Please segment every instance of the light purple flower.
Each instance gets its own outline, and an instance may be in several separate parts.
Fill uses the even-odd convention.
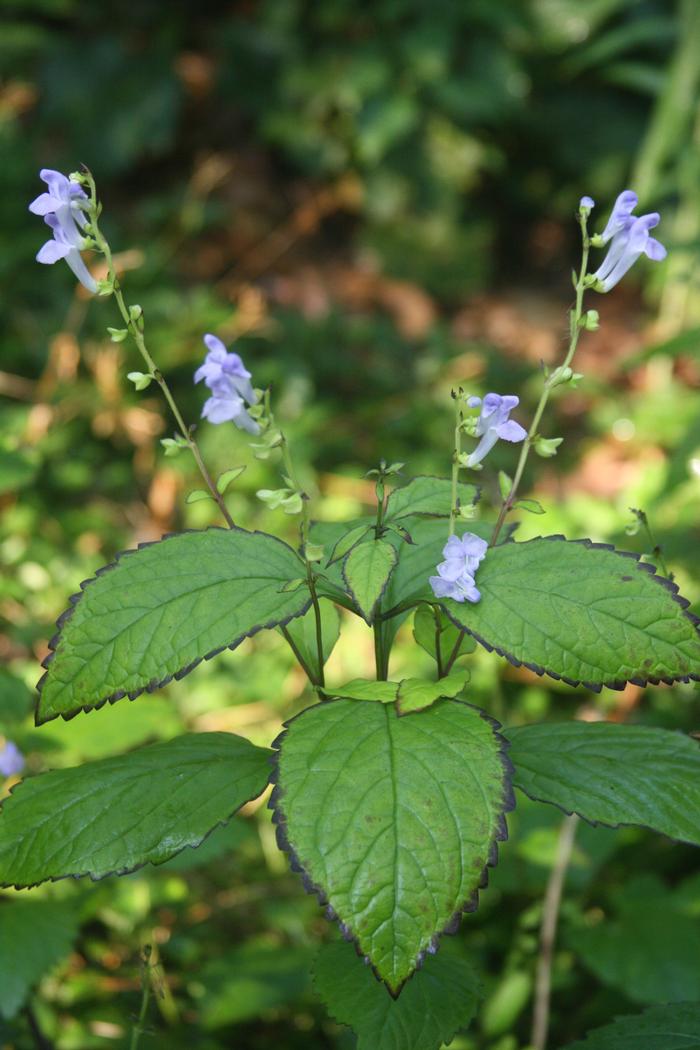
[[[584,209],[588,211],[592,210],[595,206],[595,201],[589,196],[584,196],[580,199],[579,206],[580,209]]]
[[[515,421],[509,419],[510,413],[519,403],[519,398],[514,395],[501,396],[495,393],[488,393],[483,400],[477,397],[470,397],[467,402],[470,407],[482,406],[474,434],[481,439],[475,450],[467,457],[466,464],[469,467],[477,466],[491,450],[499,439],[516,443],[524,440],[527,436],[525,429]]]
[[[215,424],[231,421],[238,427],[256,435],[260,433],[260,426],[248,413],[245,406],[246,402],[251,405],[257,403],[257,397],[250,382],[251,374],[245,367],[239,354],[228,352],[222,341],[212,334],[206,334],[203,340],[208,349],[205,361],[195,373],[194,378],[195,384],[203,380],[212,393],[203,408],[202,416]]]
[[[617,284],[643,253],[656,262],[662,260],[667,254],[665,247],[649,234],[649,230],[657,225],[660,218],[657,212],[637,217],[633,213],[638,203],[637,195],[631,190],[624,190],[617,198],[602,234],[598,235],[593,242],[596,246],[610,243],[607,255],[599,268],[592,276],[592,288],[600,292],[608,292]]]
[[[488,548],[487,542],[474,534],[466,532],[461,540],[454,535],[449,538],[443,550],[444,561],[438,564],[436,570],[439,575],[429,577],[429,582],[435,596],[439,598],[449,597],[458,602],[470,601],[475,603],[480,600],[481,595],[475,584],[474,578],[479,565],[485,556]]]
[[[662,261],[666,256],[667,252],[665,247],[649,234],[649,230],[659,224],[660,218],[659,213],[652,213],[633,219],[628,228],[622,230],[614,236],[605,259],[593,276],[596,280],[595,289],[604,292],[610,291],[624,276],[642,254],[655,261]]]
[[[626,190],[618,195],[602,235],[600,235],[602,243],[605,244],[616,235],[629,230],[635,219],[632,214],[638,203],[638,196],[631,190]]]
[[[7,741],[4,746],[0,749],[0,774],[6,778],[19,773],[23,770],[25,763],[23,756],[15,744],[11,741]]]
[[[85,265],[80,254],[81,249],[87,245],[81,230],[88,223],[83,211],[87,197],[82,188],[59,172],[43,168],[39,174],[48,187],[48,191],[39,195],[29,206],[30,212],[42,216],[53,232],[53,238],[46,242],[38,252],[36,258],[39,263],[52,264],[61,259],[65,260],[81,284],[93,293],[97,291],[97,284]]]

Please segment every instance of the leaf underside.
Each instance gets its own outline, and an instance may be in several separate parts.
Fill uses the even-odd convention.
[[[688,601],[678,595],[676,584],[653,574],[653,567],[638,562],[637,557],[588,540],[568,541],[558,535],[519,543],[506,543],[490,550],[478,570],[476,580],[482,599],[474,604],[442,599],[441,604],[456,625],[465,629],[489,650],[495,650],[516,666],[522,665],[574,686],[580,684],[598,692],[603,685],[621,689],[627,681],[637,684],[684,681],[700,676],[700,637],[695,616],[687,612]]]
[[[400,718],[386,705],[343,699],[317,704],[292,720],[274,746],[279,749],[272,801],[280,847],[290,852],[293,867],[302,873],[306,887],[328,906],[328,916],[339,920],[344,935],[352,939],[394,996],[427,954],[437,949],[440,933],[457,928],[460,912],[476,908],[478,889],[486,884],[485,869],[497,860],[497,841],[507,836],[504,814],[513,805],[508,762],[493,722],[476,709],[458,701],[440,700],[421,714]]]
[[[187,846],[197,846],[216,826],[228,820],[243,804],[263,792],[269,777],[269,752],[240,737],[225,733],[187,734],[164,743],[157,743],[123,755],[29,778],[16,786],[0,808],[0,885],[25,888],[53,878],[88,875],[95,880],[112,873],[123,874],[147,863],[160,864]]]
[[[263,533],[214,528],[177,534],[120,555],[114,563],[100,570],[95,578],[82,585],[81,593],[71,598],[71,607],[58,621],[59,632],[49,644],[53,652],[43,664],[48,669],[39,684],[40,694],[36,719],[38,725],[60,715],[65,718],[126,696],[132,699],[192,670],[201,661],[237,644],[262,628],[276,626],[304,613],[310,604],[306,585],[285,594],[283,586],[305,574],[302,561],[288,545]]]
[[[680,733],[655,728],[604,723],[567,722],[539,724],[507,730],[506,734],[511,743],[510,757],[514,766],[513,782],[533,799],[554,804],[569,813],[575,812],[590,822],[616,826],[623,824],[644,826],[678,840],[700,845],[700,743]]]
[[[396,1000],[374,979],[366,966],[362,966],[350,946],[342,943],[333,943],[322,946],[313,968],[314,988],[336,1021],[353,1029],[357,1035],[357,1050],[437,1050],[452,1039],[458,1029],[467,1027],[475,1013],[480,990],[472,968],[457,944],[444,945],[437,956],[428,956],[424,964]]]

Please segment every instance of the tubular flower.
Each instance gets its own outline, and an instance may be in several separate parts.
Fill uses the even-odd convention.
[[[7,777],[20,773],[23,769],[25,764],[24,759],[20,751],[13,742],[7,741],[3,747],[0,747],[0,774]]]
[[[47,185],[49,191],[39,195],[29,206],[30,212],[42,216],[52,231],[53,237],[42,246],[36,257],[39,263],[52,264],[63,258],[82,285],[94,294],[97,290],[97,284],[82,260],[80,252],[88,243],[82,233],[87,221],[84,211],[87,197],[82,188],[61,173],[50,169],[41,169],[40,176]]]
[[[215,424],[231,421],[238,427],[256,435],[260,433],[260,426],[248,413],[245,406],[255,404],[258,399],[250,382],[251,374],[245,367],[239,354],[228,352],[223,342],[212,334],[206,334],[203,339],[208,351],[204,362],[195,373],[194,378],[195,384],[203,380],[212,393],[211,397],[206,401],[202,411],[202,417]]]
[[[637,194],[630,190],[625,190],[618,196],[603,232],[594,243],[602,245],[610,243],[607,255],[599,268],[592,276],[592,287],[599,292],[608,292],[619,282],[642,254],[655,261],[660,261],[666,257],[667,252],[664,246],[649,234],[649,230],[658,225],[660,218],[659,213],[651,213],[638,217],[633,214],[638,202]]]
[[[458,602],[470,601],[475,603],[480,600],[481,595],[475,584],[475,575],[479,565],[485,556],[488,546],[487,542],[474,534],[465,532],[461,540],[454,535],[449,538],[443,550],[444,560],[436,568],[438,575],[429,577],[429,582],[436,598],[449,597]]]
[[[481,439],[475,450],[467,457],[466,466],[473,467],[478,466],[500,438],[515,443],[523,441],[527,436],[525,429],[515,421],[509,419],[510,413],[519,403],[519,398],[514,395],[501,396],[495,393],[488,393],[483,400],[477,397],[470,397],[466,403],[471,407],[482,406],[475,430],[475,435]]]

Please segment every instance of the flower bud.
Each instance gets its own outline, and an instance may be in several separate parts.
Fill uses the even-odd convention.
[[[540,436],[536,438],[533,444],[534,451],[543,458],[550,458],[556,455],[558,447],[562,442],[564,438],[552,438],[548,439]]]

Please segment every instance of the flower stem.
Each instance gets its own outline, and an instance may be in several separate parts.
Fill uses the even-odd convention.
[[[459,458],[461,451],[461,433],[463,417],[460,392],[453,395],[455,399],[455,413],[454,446],[452,462],[452,471],[451,502],[448,536],[453,536],[455,529],[455,521],[458,510],[458,482],[460,465]]]
[[[512,485],[507,497],[503,501],[489,545],[494,546],[507,516],[514,503],[531,448],[536,438],[543,413],[556,382],[552,382],[555,372],[544,380],[546,381],[526,438],[522,446]],[[581,268],[577,276],[575,304],[569,315],[570,328],[569,345],[561,369],[569,367],[573,359],[577,347],[581,329],[581,322],[583,315],[583,298],[585,290],[590,241],[588,236],[585,217],[581,214],[580,221],[583,242]]]
[[[165,378],[157,367],[147,348],[143,334],[143,315],[137,319],[132,316],[125,302],[115,269],[111,249],[98,224],[99,207],[97,201],[95,184],[92,175],[88,173],[87,178],[90,191],[90,222],[91,234],[99,251],[104,255],[113,292],[118,308],[127,329],[134,341],[151,375],[158,384],[173,415],[182,436],[193,456],[202,477],[212,497],[217,504],[229,528],[234,528],[235,524],[204,462],[198,445],[183,418]]]

